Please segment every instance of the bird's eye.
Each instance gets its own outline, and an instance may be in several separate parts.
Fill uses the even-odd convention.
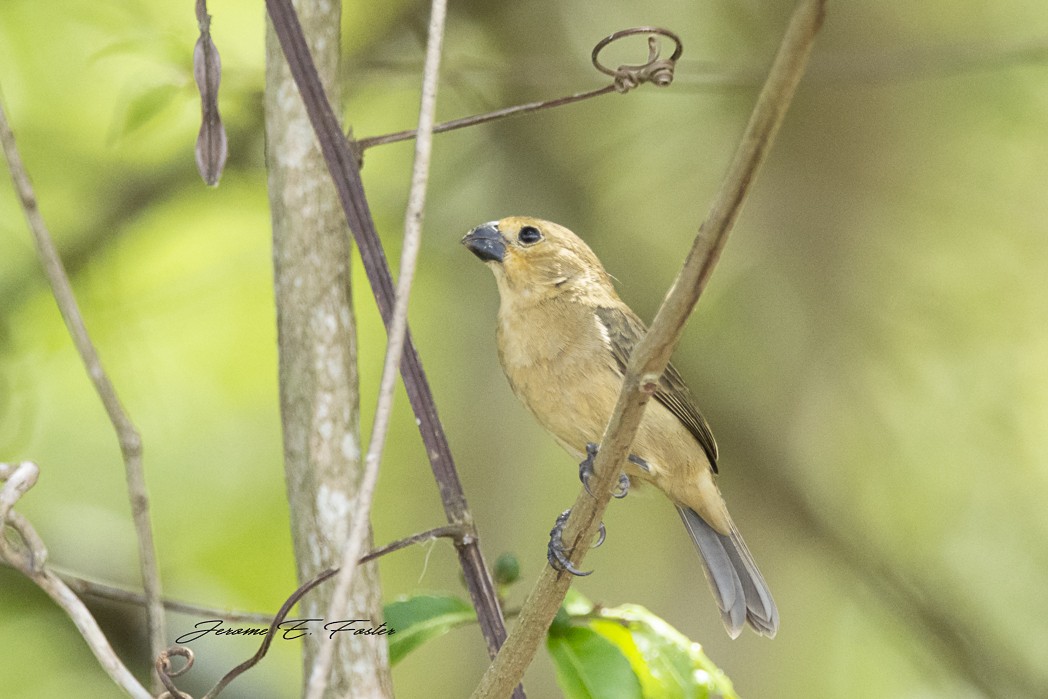
[[[538,242],[542,239],[542,235],[538,229],[532,226],[523,226],[518,234],[518,241],[523,244],[530,245]]]

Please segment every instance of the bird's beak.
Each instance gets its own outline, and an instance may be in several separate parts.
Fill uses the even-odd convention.
[[[505,243],[498,229],[497,222],[492,221],[478,226],[465,235],[461,242],[482,261],[502,262],[506,251]]]

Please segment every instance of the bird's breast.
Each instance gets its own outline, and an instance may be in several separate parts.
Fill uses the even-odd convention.
[[[611,365],[612,359],[601,334],[596,316],[582,304],[551,300],[528,306],[505,306],[500,307],[497,341],[500,359],[512,389],[538,421],[566,447],[575,452],[584,453],[587,442],[599,442],[621,386],[621,379]]]

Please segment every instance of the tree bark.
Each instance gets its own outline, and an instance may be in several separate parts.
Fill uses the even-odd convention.
[[[265,117],[269,197],[271,209],[279,354],[279,375],[286,479],[298,578],[301,584],[339,563],[362,470],[359,425],[359,400],[355,329],[350,290],[350,240],[341,207],[300,97],[270,23],[267,20]],[[332,642],[315,621],[304,641],[304,682],[308,677],[319,643],[339,642],[326,696],[392,697],[385,637],[339,634]],[[336,80],[340,50],[340,3],[334,0],[296,0],[295,5],[324,87],[334,105],[341,103]],[[370,619],[373,627],[382,623],[381,595],[375,563],[363,566],[350,592],[350,619]],[[301,613],[305,618],[322,618],[330,602],[331,586],[322,586],[303,599]]]

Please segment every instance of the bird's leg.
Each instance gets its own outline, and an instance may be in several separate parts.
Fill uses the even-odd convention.
[[[557,519],[551,531],[547,554],[549,564],[557,570],[566,571],[577,576],[588,576],[593,571],[581,571],[574,567],[567,555],[567,548],[563,540],[563,530],[571,510],[570,509],[563,512]],[[587,492],[592,495],[589,482],[594,475],[594,460],[598,452],[598,445],[591,442],[586,445],[586,457],[579,465],[579,477]],[[618,485],[612,496],[618,499],[624,498],[628,493],[630,485],[629,477],[624,473],[620,473]],[[641,458],[631,454],[628,460],[646,472],[650,471],[649,465]],[[593,548],[599,547],[605,540],[606,536],[605,526],[602,521],[599,528],[598,539]]]
[[[594,470],[594,460],[598,451],[598,445],[591,442],[586,444],[586,450],[587,456],[579,465],[579,477],[587,492],[592,495],[589,483],[590,479],[595,475]],[[617,499],[623,499],[628,493],[630,484],[629,479],[624,473],[620,473],[618,487],[611,495]],[[638,465],[646,471],[648,470],[647,463],[631,454],[629,460]]]
[[[570,508],[559,515],[554,526],[551,530],[547,553],[548,562],[554,569],[567,572],[577,576],[589,576],[593,571],[581,571],[573,566],[567,555],[567,548],[563,540],[563,530],[571,511]],[[604,542],[606,535],[605,525],[601,522],[598,533],[598,539],[593,548],[599,547]]]

